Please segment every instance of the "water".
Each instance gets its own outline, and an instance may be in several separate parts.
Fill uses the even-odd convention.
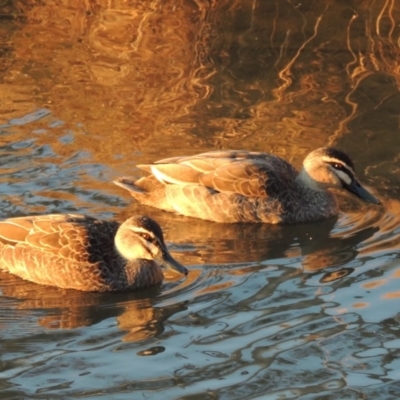
[[[160,222],[173,255],[191,270],[186,280],[169,276],[161,286],[146,291],[108,294],[84,293],[36,285],[2,272],[0,276],[0,397],[10,399],[28,398],[199,399],[397,399],[400,388],[398,352],[400,347],[399,234],[399,68],[400,7],[394,0],[333,2],[261,0],[100,2],[41,2],[33,1],[0,1],[0,163],[1,217],[57,212],[78,212],[121,221],[133,213],[146,213]],[[304,156],[312,149],[329,144],[342,148],[354,157],[359,177],[384,204],[378,208],[340,194],[341,211],[337,219],[299,226],[223,225],[173,215],[134,203],[128,194],[110,182],[119,175],[141,176],[135,165],[161,158],[222,148],[267,151],[283,156],[299,167]]]

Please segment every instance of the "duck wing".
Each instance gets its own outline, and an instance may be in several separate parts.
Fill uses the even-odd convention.
[[[98,239],[107,234],[100,226],[109,223],[87,216],[71,214],[64,215],[54,214],[49,215],[12,218],[0,221],[0,243],[4,245],[8,248],[23,248],[33,253],[40,252],[43,256],[46,254],[56,256],[60,258],[82,262],[89,261],[91,244],[93,238]],[[110,240],[113,244],[113,236]],[[106,228],[110,228],[107,224]],[[115,227],[112,231],[116,231]]]
[[[297,171],[286,161],[273,155],[266,153],[239,151],[218,151],[205,153],[189,157],[179,157],[164,159],[150,165],[142,165],[138,167],[151,172],[161,183],[184,186],[191,185],[203,186],[221,193],[231,193],[240,194],[247,197],[264,197],[277,196],[282,190],[282,185],[292,184],[297,175]]]

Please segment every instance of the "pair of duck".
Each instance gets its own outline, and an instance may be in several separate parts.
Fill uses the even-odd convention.
[[[353,161],[344,153],[334,148],[326,147],[311,152],[305,159],[300,172],[282,158],[267,153],[239,151],[215,151],[187,157],[168,158],[149,165],[139,165],[150,174],[136,181],[129,178],[120,178],[114,183],[126,189],[141,203],[184,215],[222,223],[248,222],[255,223],[304,223],[329,218],[337,215],[339,210],[336,198],[329,188],[342,188],[370,203],[381,204],[378,200],[361,185],[355,175]],[[164,277],[160,266],[165,266],[185,275],[189,272],[185,267],[172,258],[165,244],[162,231],[158,223],[146,216],[138,216],[130,218],[120,225],[116,222],[99,220],[88,216],[71,214],[63,215],[48,215],[13,218],[0,221],[0,267],[27,280],[42,284],[88,291],[112,291],[147,287],[160,283]]]

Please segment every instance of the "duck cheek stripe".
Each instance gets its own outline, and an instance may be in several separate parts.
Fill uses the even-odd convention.
[[[345,172],[340,170],[336,170],[336,173],[340,180],[346,184],[346,185],[350,186],[352,182],[352,178]]]

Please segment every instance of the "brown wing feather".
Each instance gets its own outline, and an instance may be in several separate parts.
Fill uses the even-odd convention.
[[[202,176],[200,181],[203,185],[213,189],[219,192],[228,193],[234,193],[241,194],[245,196],[254,196],[263,197],[267,196],[265,183],[268,181],[268,174],[263,165],[254,162],[254,161],[247,160],[228,164]]]
[[[197,171],[204,173],[211,172],[215,170],[225,166],[232,163],[232,159],[228,158],[194,158],[185,160],[180,163],[180,165],[186,165],[191,168]]]
[[[215,151],[207,152],[191,156],[181,156],[168,158],[159,160],[151,164],[139,164],[137,167],[151,174],[153,168],[163,164],[168,165],[186,165],[197,171],[204,172],[208,172],[233,162],[248,159],[260,158],[267,156],[276,157],[265,153],[254,152],[250,152],[242,150],[226,150],[224,151]]]
[[[161,175],[165,175],[161,180],[172,183],[181,181],[181,184],[194,183],[198,183],[200,174],[212,171],[233,162],[232,159],[226,158],[206,158],[186,157],[184,158],[176,158],[177,163],[171,158],[172,162],[166,163],[157,162],[154,164],[144,164],[138,165],[139,168],[149,173],[156,175],[157,171],[159,171]]]
[[[162,182],[181,185],[194,184],[200,184],[221,193],[235,193],[247,196],[265,197],[278,195],[282,190],[278,185],[287,184],[293,182],[297,174],[296,170],[289,164],[282,160],[276,157],[262,157],[257,154],[250,156],[231,159],[226,158],[192,159],[183,161],[185,164],[160,164],[153,167],[153,174]]]
[[[152,166],[151,170],[153,174],[159,181],[169,183],[180,185],[197,184],[201,175],[201,172],[197,171],[190,167],[185,165],[179,164],[161,164],[156,166]]]
[[[100,222],[93,218],[75,215],[56,215],[51,215],[14,218],[10,220],[0,221],[0,242],[14,246],[22,246],[26,248],[30,248],[33,252],[37,251],[44,254],[61,255],[66,259],[77,261],[88,261],[88,254],[89,240],[91,236],[90,230],[93,229],[95,223],[99,224]]]
[[[219,150],[215,151],[206,152],[202,153],[191,156],[181,156],[162,159],[155,162],[154,164],[169,164],[184,163],[189,162],[193,160],[206,159],[210,159],[214,160],[221,159],[228,159],[231,161],[234,159],[238,160],[241,159],[251,159],[257,157],[277,157],[267,153],[256,152],[252,152],[244,150]]]
[[[0,243],[7,244],[14,244],[19,242],[24,241],[29,232],[29,228],[27,229],[26,227],[11,223],[6,220],[4,221],[0,221]]]
[[[143,169],[150,171],[160,182],[177,185],[201,185],[222,193],[235,193],[251,197],[273,197],[282,191],[282,184],[291,185],[298,172],[286,161],[276,156],[265,153],[240,151],[219,151],[209,152],[187,157],[176,157],[160,160],[151,165],[139,166]]]

